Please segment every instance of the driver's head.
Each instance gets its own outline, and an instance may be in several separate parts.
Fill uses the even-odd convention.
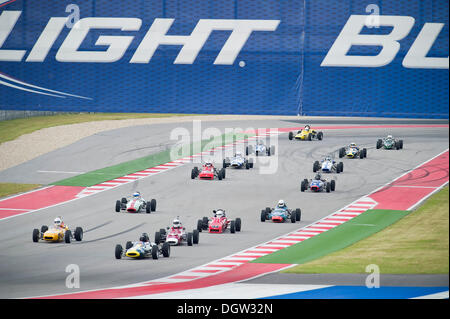
[[[388,135],[387,138],[388,139],[392,139],[394,137],[392,135]]]
[[[177,229],[181,227],[181,223],[179,219],[174,219],[173,222],[173,228],[176,228]]]
[[[217,210],[215,214],[216,214],[216,217],[220,218],[224,216],[224,212],[221,210]]]
[[[304,129],[305,131],[309,131],[310,130],[310,126],[309,125],[305,125]]]
[[[321,178],[321,174],[319,173],[317,173],[315,177],[316,180],[320,180]]]
[[[133,194],[133,198],[139,198],[140,196],[140,192],[136,192]]]
[[[142,233],[139,239],[141,242],[149,242],[149,237],[147,233]]]
[[[239,152],[236,152],[235,156],[238,157],[242,157],[242,153],[238,151]]]
[[[284,200],[279,200],[278,203],[278,207],[285,207],[285,205],[286,205]]]
[[[212,165],[212,163],[208,161],[208,162],[205,163],[206,168],[207,167],[211,167]]]
[[[356,143],[350,143],[350,145],[348,146],[352,147],[356,147]]]
[[[62,225],[62,221],[61,217],[56,217],[54,220],[54,225],[56,226],[60,226]]]

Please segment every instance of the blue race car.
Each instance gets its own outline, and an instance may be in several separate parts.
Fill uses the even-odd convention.
[[[286,207],[284,208],[276,207],[272,209],[269,207],[264,208],[266,209],[261,210],[261,222],[265,222],[267,220],[271,220],[276,223],[281,223],[285,222],[289,220],[293,223],[294,223],[301,220],[301,212],[300,208],[295,209],[295,211],[291,210]]]
[[[309,189],[314,192],[320,192],[324,191],[328,192],[335,191],[335,187],[336,183],[335,180],[328,181],[322,178],[321,174],[319,172],[314,178],[309,180],[307,179],[302,180],[301,185],[301,191],[303,192],[308,189]]]
[[[228,157],[223,160],[223,168],[231,167],[236,168],[244,168],[248,169],[253,168],[253,159],[248,159],[242,156],[241,152],[236,152],[235,156],[230,159]]]

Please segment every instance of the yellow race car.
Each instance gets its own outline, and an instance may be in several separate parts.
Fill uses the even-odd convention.
[[[59,242],[63,241],[66,243],[70,243],[73,238],[77,241],[81,241],[83,237],[83,229],[77,226],[73,235],[72,232],[67,226],[61,227],[52,225],[54,226],[49,227],[45,225],[43,225],[40,230],[35,228],[33,231],[32,238],[33,242],[37,242],[40,240],[51,242]]]
[[[294,132],[289,132],[289,140],[294,140],[292,139],[299,140],[306,140],[310,141],[314,139],[318,140],[322,140],[323,138],[323,132],[314,130],[315,129],[311,129],[309,125],[307,125],[301,130],[297,131],[296,135]]]

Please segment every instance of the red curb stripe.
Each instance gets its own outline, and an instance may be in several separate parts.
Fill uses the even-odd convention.
[[[209,273],[213,273],[218,272],[223,270],[215,270],[203,269],[205,270],[201,269],[195,269],[193,270],[188,271],[190,272],[194,272]]]

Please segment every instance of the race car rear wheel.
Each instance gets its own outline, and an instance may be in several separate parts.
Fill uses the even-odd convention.
[[[315,161],[313,165],[313,171],[314,173],[318,171],[320,169],[320,165],[319,161]]]
[[[241,220],[240,218],[236,218],[236,219],[235,223],[236,231],[240,232],[241,228]]]
[[[161,242],[161,233],[159,232],[155,232],[155,243],[158,244]]]
[[[131,241],[127,241],[125,247],[127,250],[131,248],[133,245]]]
[[[187,232],[187,244],[188,246],[192,246],[193,244],[193,234],[189,232],[188,234]]]
[[[297,208],[295,212],[296,214],[296,221],[300,221],[301,219],[301,209],[299,208]]]
[[[235,222],[233,219],[230,223],[230,231],[231,233],[235,233],[236,229]]]
[[[153,259],[158,259],[159,255],[159,250],[157,245],[153,245],[151,250],[151,254]]]
[[[116,212],[120,212],[121,208],[121,202],[118,200],[117,199],[115,206],[115,210]]]
[[[294,136],[293,132],[289,132],[289,140],[292,140]]]
[[[331,185],[328,181],[326,184],[326,191],[328,194],[331,190]]]
[[[343,172],[344,170],[344,166],[343,162],[339,162],[338,166],[340,167],[340,171]]]
[[[39,240],[39,234],[40,234],[38,229],[33,229],[32,238],[33,242],[38,242]]]
[[[331,187],[330,185],[331,191],[335,191],[335,187],[336,183],[335,180],[331,180]]]
[[[341,158],[345,156],[345,148],[340,148],[339,151],[339,158]]]
[[[380,139],[378,139],[376,145],[376,149],[380,149],[382,146],[382,140]]]
[[[71,231],[69,230],[68,229],[65,233],[64,237],[65,243],[70,243],[71,241]]]
[[[76,227],[74,234],[74,236],[77,242],[78,241],[82,241],[83,235],[83,229],[80,227]]]
[[[170,244],[166,242],[165,242],[162,247],[162,253],[164,257],[169,257],[170,255]]]
[[[318,132],[317,138],[319,139],[317,140],[322,140],[323,138],[323,132]]]
[[[202,231],[203,227],[203,222],[202,220],[198,220],[197,225],[197,229],[200,233]]]
[[[122,257],[123,248],[122,247],[120,244],[117,244],[115,248],[115,258],[117,259],[121,259]]]
[[[150,202],[150,210],[154,212],[156,209],[156,204],[157,204],[155,199],[152,199]]]
[[[266,215],[265,210],[261,210],[261,215],[260,219],[261,217],[261,222],[265,222],[266,220]]]
[[[203,217],[202,222],[202,228],[205,230],[209,229],[208,228],[208,224],[209,220],[208,217]]]
[[[193,242],[194,244],[198,244],[199,242],[199,230],[195,229],[194,229],[192,233],[193,235]]]
[[[195,179],[196,177],[196,173],[194,169],[192,169],[191,174],[191,179]]]
[[[41,231],[39,231],[43,234],[48,230],[48,226],[46,225],[42,225],[41,227]]]
[[[292,210],[290,218],[292,223],[295,223],[296,221],[296,213],[297,212],[293,211]]]
[[[363,151],[362,149],[364,156],[365,159],[367,156],[367,149],[366,148],[363,148]]]
[[[301,183],[301,192],[304,192],[306,189],[307,188],[304,180],[302,180]]]
[[[403,149],[403,140],[399,140],[400,145],[400,149]]]

